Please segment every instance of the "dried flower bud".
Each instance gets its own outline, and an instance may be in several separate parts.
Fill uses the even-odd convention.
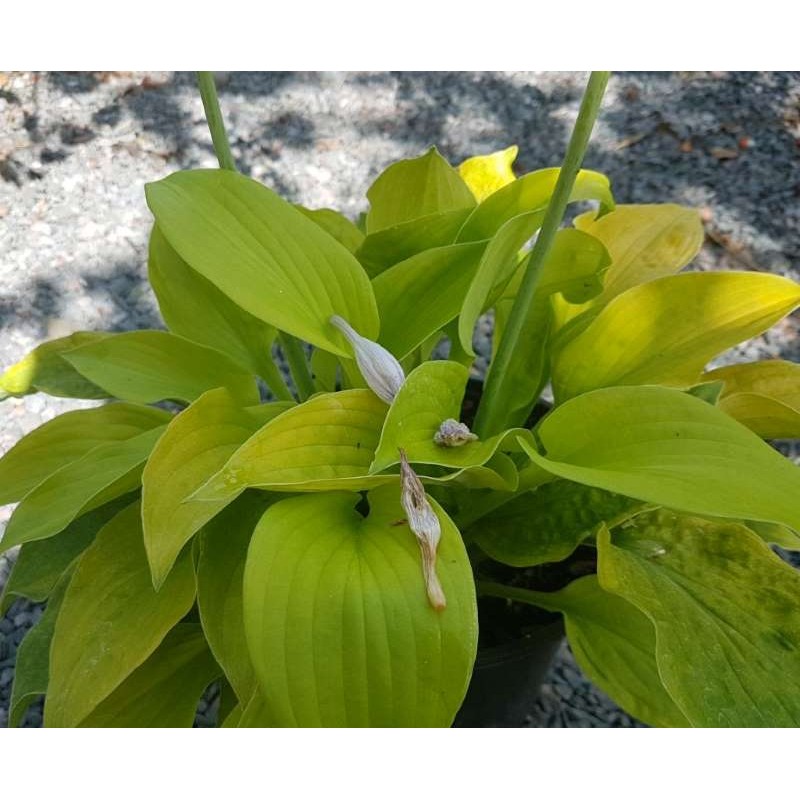
[[[352,346],[357,364],[361,373],[368,385],[376,395],[386,403],[390,405],[405,380],[405,376],[401,365],[391,353],[380,345],[358,334],[344,319],[337,315],[333,315],[330,319],[331,324],[338,328],[347,339]]]
[[[477,440],[478,436],[470,431],[469,426],[454,419],[446,419],[441,424],[434,436],[434,443],[440,446],[447,447],[459,447],[469,442]]]
[[[401,473],[401,503],[406,514],[409,526],[416,536],[421,550],[423,571],[429,602],[434,609],[441,610],[446,607],[446,599],[436,572],[436,553],[441,534],[441,527],[437,516],[426,497],[423,485],[409,464],[404,450],[399,449]]]

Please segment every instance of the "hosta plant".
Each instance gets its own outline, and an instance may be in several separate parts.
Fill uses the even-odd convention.
[[[385,168],[367,192],[367,211],[356,224],[332,210],[298,207],[233,169],[209,75],[200,82],[222,169],[181,171],[145,186],[153,219],[148,274],[167,329],[115,333],[81,332],[39,346],[0,378],[6,397],[36,392],[112,402],[59,416],[25,437],[0,460],[0,503],[18,502],[0,547],[23,546],[5,590],[4,608],[19,596],[48,604],[19,650],[11,709],[13,725],[33,698],[45,694],[45,724],[52,726],[191,726],[199,697],[214,681],[220,684],[222,726],[449,726],[465,697],[479,645],[478,607],[525,621],[525,612],[561,615],[577,661],[589,677],[633,716],[655,726],[791,726],[800,724],[800,575],[771,548],[800,549],[800,470],[763,439],[800,437],[800,366],[777,360],[707,370],[709,362],[735,344],[761,333],[800,305],[800,286],[782,277],[756,272],[684,272],[702,244],[697,212],[671,204],[615,206],[607,177],[579,167],[607,75],[595,74],[590,82],[563,166],[514,175],[516,147],[451,166],[435,149]],[[470,382],[476,322],[493,311],[493,354],[483,387]],[[591,201],[569,226],[560,224],[568,202]],[[288,380],[271,357],[281,352],[292,371]]]

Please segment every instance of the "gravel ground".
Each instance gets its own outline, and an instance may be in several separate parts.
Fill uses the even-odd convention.
[[[141,186],[180,168],[216,166],[192,76],[186,73],[0,73],[0,368],[14,362],[41,341],[77,330],[121,330],[162,327],[146,280],[146,244],[150,221]],[[237,163],[244,172],[272,186],[286,197],[312,207],[332,206],[353,217],[364,208],[364,191],[387,162],[416,155],[434,143],[452,162],[519,143],[518,173],[560,163],[586,78],[584,73],[221,73],[220,94]],[[800,280],[800,73],[621,73],[612,77],[586,165],[610,174],[618,202],[677,202],[703,208],[707,237],[695,268],[766,270]],[[582,677],[565,645],[554,665],[529,724],[544,727],[603,727],[637,725]],[[0,408],[0,453],[44,421],[73,408],[94,404],[36,396],[4,402]],[[18,601],[0,622],[0,726],[6,722],[15,651],[25,631],[39,618],[41,608]],[[800,361],[797,316],[732,352],[725,361],[777,357]],[[211,693],[201,705],[201,725],[212,721],[217,703]],[[14,553],[0,559],[0,586],[13,562]],[[488,353],[487,323],[478,335],[479,353]],[[25,724],[41,724],[41,707],[32,707]],[[0,507],[0,531],[12,510]]]

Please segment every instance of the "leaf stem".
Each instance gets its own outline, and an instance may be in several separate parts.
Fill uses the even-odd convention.
[[[267,386],[277,400],[283,400],[294,401],[294,397],[288,388],[281,373],[270,354],[266,354],[266,357],[260,360],[261,365],[260,370],[260,374]]]
[[[221,169],[236,171],[236,166],[230,148],[219,104],[213,72],[207,71],[197,71],[197,80],[214,149]]]
[[[282,331],[279,334],[280,343],[288,362],[291,374],[295,384],[300,402],[304,401],[316,391],[307,359],[298,339]]]
[[[476,433],[484,438],[504,429],[506,411],[503,406],[505,383],[509,380],[508,369],[530,311],[543,265],[562,219],[594,125],[610,72],[591,72],[581,105],[554,191],[548,205],[540,232],[535,243],[486,383],[474,426]]]
[[[555,593],[548,593],[508,586],[499,583],[488,581],[476,581],[476,588],[478,595],[496,597],[538,606],[549,611],[561,612],[565,610],[563,603],[559,603]]]

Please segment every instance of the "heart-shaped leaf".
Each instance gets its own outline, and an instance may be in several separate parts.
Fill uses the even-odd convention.
[[[589,324],[565,343],[560,342],[553,355],[552,375],[555,398],[562,400],[601,386],[656,383],[686,387],[698,382],[703,366],[724,350],[765,330],[800,304],[800,285],[779,276],[749,272],[704,272],[668,276],[631,288],[610,301]]]
[[[63,355],[79,372],[107,390],[115,397],[137,403],[152,403],[164,400],[176,400],[190,403],[209,389],[225,386],[245,402],[258,403],[259,397],[253,376],[226,355],[170,333],[152,330],[116,334],[98,342],[82,346]]]
[[[165,636],[191,608],[195,597],[195,580],[190,554],[185,552],[158,593],[154,591],[143,543],[140,506],[138,502],[124,509],[101,530],[94,542],[81,557],[66,593],[56,625],[51,648],[50,679],[45,707],[45,724],[50,727],[73,727],[83,720],[153,653]]]
[[[227,505],[229,498],[213,502],[198,502],[187,499],[221,468],[238,447],[267,422],[294,405],[289,403],[275,403],[254,407],[254,413],[244,409],[227,389],[220,388],[209,391],[174,418],[154,448],[142,473],[142,515],[145,544],[156,588],[160,586],[184,546],[201,527]]]
[[[536,432],[546,455],[542,455],[523,440],[520,444],[539,468],[561,477],[659,505],[726,518],[760,520],[800,528],[800,470],[752,433],[720,410],[680,390],[652,387],[614,387],[583,394],[559,406],[540,423]]]
[[[228,170],[181,171],[146,187],[147,202],[167,240],[187,264],[209,280],[244,310],[269,324],[338,355],[349,355],[327,321],[336,313],[369,338],[376,339],[379,324],[373,294],[366,274],[351,253],[318,225],[266,187],[253,180]]]
[[[418,543],[404,521],[397,485],[369,492],[369,515],[364,519],[355,508],[359,497],[348,493],[330,493],[288,499],[271,506],[257,527],[248,553],[244,579],[244,621],[250,652],[268,711],[278,726],[449,726],[463,699],[471,674],[477,646],[477,618],[472,572],[460,535],[443,511],[432,502],[442,528],[436,568],[448,603],[443,611],[435,611],[428,603]]]
[[[18,501],[39,484],[62,467],[77,460],[99,445],[111,442],[127,440],[170,421],[171,415],[164,410],[123,403],[115,403],[91,409],[84,409],[67,412],[41,425],[18,442],[0,460],[0,505]]]
[[[650,618],[656,630],[656,659],[661,677],[672,698],[693,725],[713,727],[798,727],[800,716],[800,574],[769,550],[768,546],[744,526],[692,518],[663,510],[639,518],[612,535],[603,530],[598,538],[600,582],[604,588],[625,598]]]

